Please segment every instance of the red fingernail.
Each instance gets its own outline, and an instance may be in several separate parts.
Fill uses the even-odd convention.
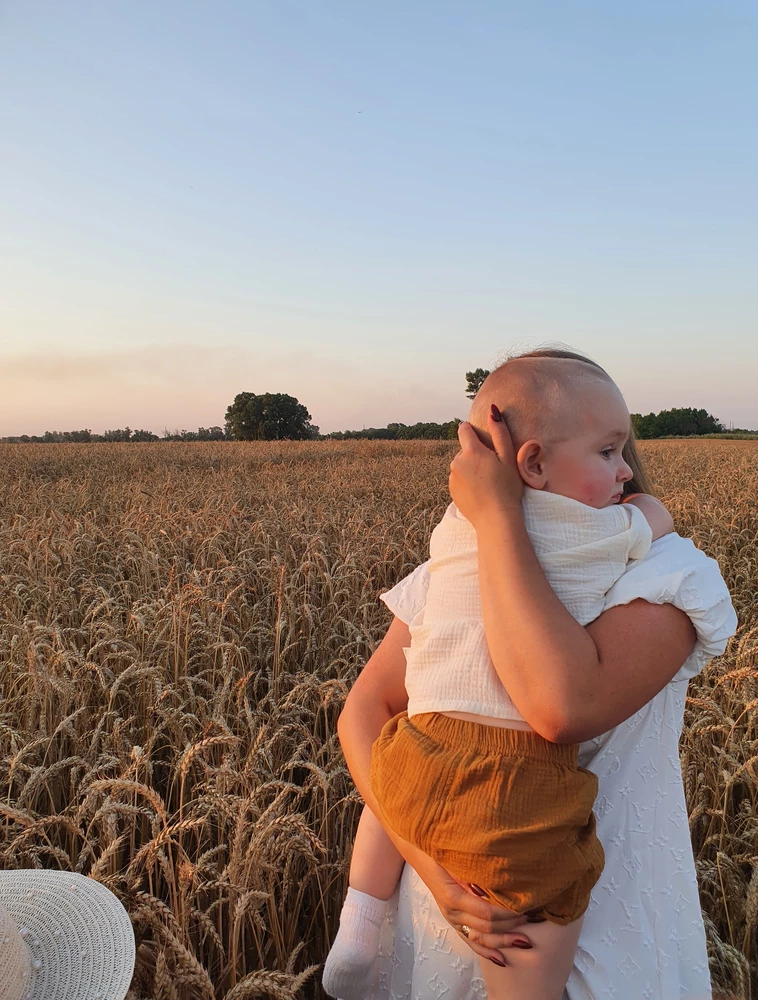
[[[512,945],[523,950],[528,950],[533,948],[533,945],[529,941],[522,939],[518,939],[513,941],[512,940]]]
[[[499,410],[494,402],[491,406],[491,415],[493,419],[498,422],[502,422],[502,417]]]
[[[501,967],[507,967],[507,964],[503,961],[501,961],[495,958],[490,958],[490,961],[497,965]]]
[[[478,886],[472,883],[469,883],[471,890],[477,895],[482,897],[486,896],[485,891]]]

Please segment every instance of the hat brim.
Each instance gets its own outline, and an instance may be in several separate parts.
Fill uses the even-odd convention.
[[[0,900],[20,929],[27,928],[24,938],[30,952],[34,969],[30,1000],[123,1000],[131,982],[135,960],[134,934],[128,914],[116,896],[100,883],[79,874],[56,871],[22,869],[0,872]]]

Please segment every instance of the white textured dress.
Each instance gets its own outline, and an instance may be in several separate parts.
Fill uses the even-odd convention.
[[[599,790],[595,806],[598,835],[605,849],[606,865],[586,913],[574,965],[563,1000],[681,1000],[708,1000],[711,996],[703,923],[700,909],[678,751],[688,681],[713,657],[722,654],[738,623],[718,564],[690,541],[672,533],[655,540],[644,558],[634,562],[606,595],[605,609],[641,598],[653,603],[673,603],[689,615],[698,635],[692,654],[669,684],[634,716],[609,732],[581,745],[579,763],[598,774]],[[442,916],[431,894],[412,869],[406,866],[395,898],[398,903],[384,923],[376,981],[365,1000],[486,1000],[478,958]],[[429,579],[426,562],[381,597],[392,612],[410,626],[423,610]]]

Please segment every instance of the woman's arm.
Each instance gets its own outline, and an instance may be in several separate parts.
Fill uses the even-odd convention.
[[[348,767],[358,789],[367,805],[381,821],[376,801],[370,786],[371,746],[387,721],[407,708],[407,693],[404,685],[406,665],[404,649],[410,645],[410,635],[407,625],[395,617],[382,641],[363,669],[350,692],[338,722],[338,733]],[[529,921],[523,916],[515,916],[467,891],[447,871],[418,849],[387,830],[388,834],[403,857],[419,875],[432,893],[445,919],[457,930],[465,923],[475,932],[476,940],[468,939],[469,946],[482,957],[503,959],[497,950],[512,946],[515,928],[520,928],[516,937],[529,939],[522,926]]]
[[[371,746],[386,722],[407,708],[408,698],[405,686],[406,663],[404,649],[410,646],[410,633],[407,625],[395,616],[383,639],[362,670],[349,693],[338,721],[338,734],[351,775],[366,804],[379,817],[376,801],[370,786]]]
[[[601,734],[629,717],[665,687],[691,653],[696,635],[688,615],[670,604],[653,605],[641,599],[609,610],[585,627],[580,626],[552,590],[536,556],[524,524],[521,503],[523,491],[510,435],[504,422],[489,419],[494,451],[482,444],[470,424],[459,425],[462,450],[451,463],[450,489],[455,503],[476,528],[483,616],[489,651],[498,674],[526,721],[541,735],[555,742],[579,742]]]
[[[553,592],[535,555],[522,519],[508,517],[504,523],[491,522],[478,531],[480,584],[485,631],[492,660],[510,696],[528,723],[547,739],[557,742],[581,742],[602,734],[630,717],[666,686],[692,652],[696,635],[690,618],[672,604],[655,605],[641,599],[607,610],[585,627],[579,625]]]

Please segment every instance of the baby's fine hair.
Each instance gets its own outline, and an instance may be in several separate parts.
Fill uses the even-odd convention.
[[[580,353],[560,348],[541,348],[510,357],[490,373],[474,399],[469,419],[486,443],[491,444],[487,430],[487,415],[493,402],[497,405],[505,420],[517,450],[523,442],[534,436],[548,445],[567,440],[571,436],[577,394],[584,386],[602,384],[616,386],[609,374],[597,363]],[[622,455],[635,474],[625,485],[624,495],[635,493],[655,494],[637,452],[633,424]]]

